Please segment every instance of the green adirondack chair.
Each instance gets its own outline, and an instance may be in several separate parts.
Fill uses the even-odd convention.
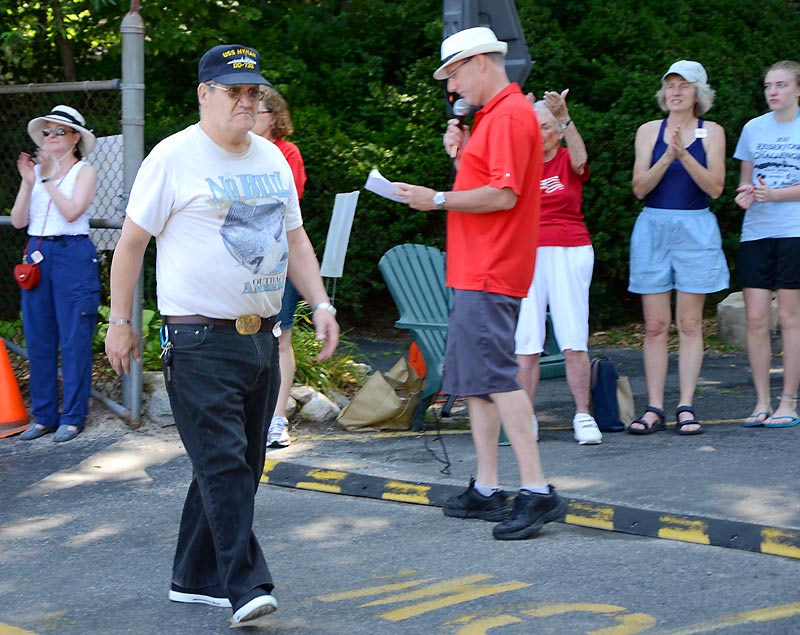
[[[400,314],[395,324],[397,328],[408,329],[420,350],[426,365],[426,377],[419,408],[415,416],[413,426],[415,430],[423,429],[425,412],[442,388],[442,365],[444,356],[448,317],[453,293],[445,285],[445,253],[438,249],[424,245],[407,243],[393,247],[384,254],[378,266]],[[548,313],[547,322],[548,335],[545,350],[541,359],[541,379],[565,376],[565,365],[552,329],[552,325]]]

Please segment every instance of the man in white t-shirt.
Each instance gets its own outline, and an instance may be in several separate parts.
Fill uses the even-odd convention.
[[[254,498],[264,464],[266,426],[274,408],[280,383],[276,322],[287,272],[311,306],[318,339],[325,341],[319,359],[330,356],[337,346],[339,331],[334,309],[323,287],[314,250],[303,228],[297,194],[290,169],[281,152],[268,141],[251,133],[265,80],[261,75],[258,51],[242,45],[220,45],[208,50],[200,60],[198,94],[201,121],[161,141],[143,162],[133,185],[122,232],[111,266],[111,312],[105,350],[116,373],[129,373],[130,357],[141,360],[137,336],[130,323],[133,294],[147,244],[153,235],[157,245],[156,269],[158,308],[164,319],[162,356],[166,384],[176,425],[194,469],[183,510],[169,596],[175,602],[194,602],[233,608],[232,623],[248,622],[276,610],[272,578],[253,530]]]

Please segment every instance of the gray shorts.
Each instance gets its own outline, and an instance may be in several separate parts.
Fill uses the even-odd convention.
[[[516,378],[518,370],[515,354],[515,332],[521,302],[521,298],[479,291],[455,290],[449,321],[443,373],[442,392],[462,397],[480,397],[488,399],[490,394],[510,392],[522,389]]]
[[[729,272],[725,255],[722,249],[721,237],[716,218],[709,210],[668,210],[645,207],[637,219],[631,238],[630,255],[629,292],[641,294],[652,294],[675,290],[688,293],[706,294],[715,292],[729,287]]]

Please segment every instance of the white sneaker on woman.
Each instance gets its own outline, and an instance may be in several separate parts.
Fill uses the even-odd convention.
[[[587,413],[576,413],[573,419],[574,438],[580,445],[593,444],[598,444],[602,443],[602,434],[597,425],[593,417]]]
[[[267,447],[274,448],[284,448],[289,446],[291,442],[288,430],[288,420],[284,417],[274,416],[269,427],[267,437]]]

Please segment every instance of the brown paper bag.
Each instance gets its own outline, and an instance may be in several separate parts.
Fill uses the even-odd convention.
[[[620,418],[627,428],[636,416],[634,400],[629,378],[626,376],[617,378],[617,397],[619,413]]]
[[[399,430],[410,429],[413,418],[420,399],[423,382],[409,365],[407,358],[401,358],[387,373],[377,372],[371,375],[338,417],[338,421],[348,430]]]

